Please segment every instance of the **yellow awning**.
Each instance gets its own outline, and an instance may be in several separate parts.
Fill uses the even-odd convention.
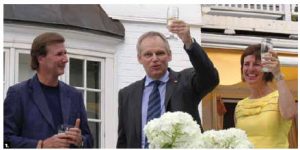
[[[205,48],[205,50],[217,69],[219,73],[220,79],[220,85],[232,85],[241,82],[240,61],[240,59],[242,51],[223,49],[215,49]],[[285,76],[286,81],[287,80],[294,80],[298,79],[298,67],[296,66],[288,67],[285,66],[281,67],[281,70]]]

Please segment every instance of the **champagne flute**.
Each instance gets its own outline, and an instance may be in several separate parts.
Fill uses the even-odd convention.
[[[179,8],[175,6],[170,6],[169,8],[168,6],[167,13],[167,27],[168,29],[174,20],[178,20],[179,18]],[[169,39],[177,39],[174,33],[171,33],[170,35],[165,38]]]
[[[263,57],[272,55],[268,52],[273,49],[273,44],[271,38],[264,38],[263,40],[262,38],[261,45],[261,63],[268,61],[263,58]],[[262,69],[263,72],[270,72],[270,70],[268,68],[264,67]]]

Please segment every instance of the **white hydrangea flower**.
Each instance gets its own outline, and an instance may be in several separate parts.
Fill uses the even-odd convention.
[[[195,140],[197,136],[201,135],[200,127],[193,119],[188,113],[180,112],[166,112],[159,118],[154,119],[147,123],[147,124],[144,129],[144,131],[148,139],[149,144],[149,148],[187,148],[191,147],[192,149],[192,144],[194,140]]]
[[[249,141],[245,132],[245,131],[239,129],[233,128],[229,128],[231,129],[217,131],[213,130],[207,131],[203,133],[200,139],[199,146],[197,147],[206,148],[253,148],[253,145]]]
[[[243,130],[232,128],[225,130],[216,131],[214,130],[207,131],[201,134],[200,126],[193,120],[192,116],[187,113],[181,112],[166,112],[159,118],[154,119],[148,122],[144,129],[144,131],[148,139],[149,144],[149,148],[253,148],[253,145],[249,141],[246,134]]]

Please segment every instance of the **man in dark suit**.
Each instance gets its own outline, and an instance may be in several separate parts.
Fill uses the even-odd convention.
[[[205,52],[201,47],[191,36],[189,26],[183,21],[178,20],[173,22],[169,28],[170,31],[177,34],[184,44],[184,48],[189,57],[193,67],[179,72],[174,71],[168,67],[168,62],[171,61],[172,57],[168,42],[162,33],[155,32],[147,32],[140,37],[137,44],[138,58],[139,63],[143,65],[146,73],[146,77],[124,88],[119,91],[119,118],[118,135],[117,148],[147,148],[148,144],[143,129],[146,123],[153,118],[158,117],[166,111],[182,111],[191,114],[196,121],[201,125],[198,107],[201,99],[218,85],[219,81],[219,77],[217,71]],[[153,117],[154,111],[152,110],[157,109],[151,101],[156,101],[159,99],[160,105],[158,111],[158,116]],[[158,87],[158,90],[153,90]],[[156,86],[157,79],[158,81]]]
[[[92,147],[93,145],[92,135],[88,126],[87,117],[82,96],[81,93],[74,88],[58,80],[58,77],[64,73],[65,66],[68,61],[67,54],[64,44],[64,38],[60,34],[49,32],[40,35],[35,38],[32,44],[31,53],[31,68],[37,71],[37,74],[30,79],[17,84],[9,88],[4,103],[4,137],[5,145],[14,148],[55,148]],[[70,125],[71,127],[63,133],[58,133],[58,128],[63,124]]]

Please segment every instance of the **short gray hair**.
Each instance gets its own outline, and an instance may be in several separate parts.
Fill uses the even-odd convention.
[[[165,44],[165,48],[166,48],[168,54],[171,54],[171,52],[169,44],[166,38],[162,33],[154,31],[150,31],[148,32],[147,32],[140,36],[138,40],[137,45],[136,47],[138,56],[142,55],[141,54],[142,49],[141,48],[141,44],[144,39],[150,37],[156,37],[156,36],[161,38]]]

